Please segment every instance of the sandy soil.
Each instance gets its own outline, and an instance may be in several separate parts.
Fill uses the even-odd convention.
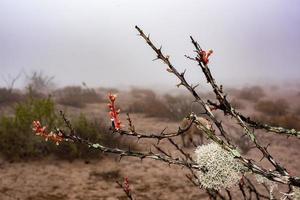
[[[128,177],[134,196],[138,199],[170,199],[174,200],[185,199],[208,199],[206,193],[190,183],[185,176],[189,172],[179,167],[166,165],[166,164],[151,160],[145,160],[141,161],[135,158],[123,158],[120,162],[118,157],[110,156],[106,156],[98,161],[93,161],[87,162],[80,160],[72,162],[63,161],[53,158],[49,158],[39,161],[15,163],[9,163],[4,160],[0,161],[0,200],[12,200],[16,199],[25,200],[65,200],[69,199],[86,200],[101,200],[126,199],[126,197],[115,181],[122,181],[124,177]],[[300,175],[300,140],[293,138],[286,139],[284,136],[275,136],[271,133],[264,134],[257,132],[258,137],[265,144],[271,143],[269,150],[272,155],[289,170],[292,175]],[[146,118],[142,115],[134,114],[132,117],[138,131],[159,133],[163,128],[168,127],[168,131],[176,130],[179,124],[156,118]],[[91,116],[106,116],[102,113],[98,113],[98,109],[104,108],[105,105],[90,105],[85,111],[91,114]],[[152,143],[147,140],[140,140],[139,145],[141,149],[149,149]],[[250,158],[259,158],[262,156],[256,151],[251,149],[246,156]],[[166,142],[162,141],[161,146],[172,153],[175,151]],[[81,110],[69,109],[68,112],[79,113]],[[235,130],[236,138],[240,137],[241,132]],[[260,164],[269,167],[263,160]],[[194,148],[190,148],[186,150],[192,152]],[[122,115],[122,119],[124,122],[126,116]],[[252,112],[246,109],[245,112]],[[175,139],[179,142],[180,138]]]
[[[40,161],[16,163],[1,162],[0,169],[1,178],[0,181],[0,199],[6,200],[17,199],[85,199],[93,199],[97,200],[108,199],[126,199],[124,193],[118,186],[115,181],[123,181],[123,177],[128,177],[134,194],[137,199],[200,199],[206,197],[205,193],[193,186],[186,178],[187,171],[182,169],[181,167],[171,166],[152,160],[145,160],[141,161],[135,158],[123,158],[120,162],[118,157],[112,156],[108,156],[98,161],[90,161],[89,163],[82,161],[67,162],[50,158]],[[169,123],[163,120],[151,118],[141,120],[141,116],[137,115],[132,118],[139,121],[139,127],[143,127],[144,131],[161,131],[160,127],[171,126],[176,127],[176,123]],[[148,142],[142,139],[139,143],[143,148],[147,149],[152,145]],[[156,128],[152,128],[151,124],[157,124]],[[165,141],[160,144],[166,146]]]

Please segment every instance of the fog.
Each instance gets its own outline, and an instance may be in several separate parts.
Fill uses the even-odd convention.
[[[291,82],[300,80],[300,3],[296,0],[257,0],[249,1],[229,0],[225,1],[209,0],[79,0],[28,0],[24,1],[12,0],[0,0],[0,86],[5,86],[5,80],[16,75],[21,72],[28,75],[34,71],[41,71],[47,75],[55,77],[54,81],[60,86],[69,85],[78,85],[84,82],[93,87],[125,87],[133,85],[144,87],[168,87],[176,84],[176,79],[166,72],[166,67],[159,61],[153,62],[155,55],[142,39],[138,37],[134,26],[139,25],[146,33],[150,33],[151,38],[155,44],[163,46],[163,52],[170,56],[171,61],[180,70],[187,69],[187,77],[190,82],[205,84],[205,80],[197,65],[186,59],[183,54],[193,55],[193,48],[188,37],[192,35],[205,49],[214,49],[210,64],[211,70],[220,83],[230,85],[275,83],[287,80]],[[23,82],[21,78],[16,84],[17,88],[23,86]]]

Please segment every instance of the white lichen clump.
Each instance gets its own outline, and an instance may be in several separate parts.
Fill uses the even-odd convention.
[[[295,200],[300,200],[300,189],[295,187],[293,187],[293,194],[292,199]]]
[[[233,157],[231,153],[221,148],[218,144],[214,143],[210,143],[210,144],[198,146],[195,152],[195,159],[198,165],[203,168],[205,172],[201,171],[201,170],[196,173],[201,183],[202,187],[209,189],[213,189],[218,190],[224,188],[228,188],[236,184],[240,181],[245,170],[245,167],[241,164]]]

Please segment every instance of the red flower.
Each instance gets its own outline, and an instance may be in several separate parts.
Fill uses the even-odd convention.
[[[109,94],[109,98],[110,102],[108,105],[108,106],[110,110],[109,114],[112,122],[112,124],[115,130],[120,130],[121,128],[121,123],[119,119],[119,115],[120,111],[119,109],[116,109],[115,104],[116,99],[117,95],[116,94],[112,95],[114,94]]]
[[[49,134],[46,130],[46,127],[41,125],[40,121],[33,121],[33,131],[34,131],[36,135],[44,137],[46,141],[50,140],[56,143],[56,145],[59,145],[60,142],[62,142],[64,138],[63,137],[61,133],[56,133],[50,132]]]
[[[210,50],[207,52],[203,50],[200,50],[198,53],[197,59],[203,63],[205,65],[207,65],[209,62],[209,58],[210,56],[213,52],[213,50]]]
[[[130,187],[128,179],[128,177],[125,177],[124,182],[124,187],[123,185],[124,189],[124,190],[126,193],[130,193]]]

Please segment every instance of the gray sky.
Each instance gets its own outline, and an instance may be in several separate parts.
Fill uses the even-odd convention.
[[[0,0],[0,86],[6,85],[2,77],[12,76],[23,70],[28,74],[35,70],[42,71],[46,74],[55,76],[55,82],[60,85],[80,84],[83,80],[90,86],[127,86],[131,85],[148,86],[167,86],[176,84],[176,79],[165,71],[165,67],[160,61],[152,62],[154,54],[141,38],[136,35],[135,24],[139,25],[146,33],[150,33],[153,41],[158,45],[163,44],[163,51],[170,55],[172,61],[179,70],[187,69],[187,76],[190,81],[205,83],[204,78],[197,66],[184,58],[184,54],[192,54],[193,48],[189,40],[189,35],[193,35],[205,50],[210,48],[214,50],[210,63],[211,69],[220,83],[231,85],[239,83],[246,84],[265,83],[289,79],[294,80],[300,80],[300,2],[296,0],[254,0],[250,1],[230,0],[223,1],[210,0],[90,0]],[[22,86],[21,79],[17,85]]]

